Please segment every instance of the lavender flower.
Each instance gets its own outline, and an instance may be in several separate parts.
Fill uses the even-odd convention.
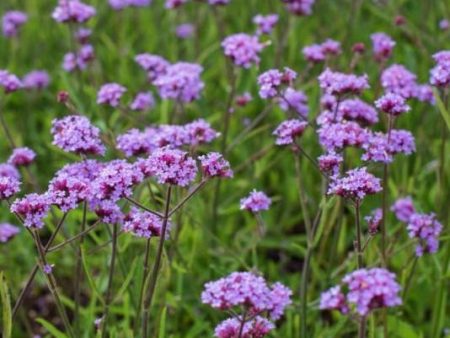
[[[59,0],[58,5],[54,10],[52,14],[52,18],[58,22],[66,23],[67,22],[73,22],[82,23],[88,21],[92,17],[96,15],[96,11],[94,7],[85,4],[78,0]]]
[[[201,164],[201,168],[203,173],[205,177],[212,178],[212,177],[229,178],[233,177],[233,172],[230,168],[229,162],[223,158],[221,154],[216,152],[212,152],[199,157]]]
[[[394,64],[384,70],[381,75],[381,84],[385,91],[385,92],[392,93],[399,95],[407,99],[413,97],[416,91],[417,84],[416,81],[417,78],[415,74],[406,69],[403,65]]]
[[[435,67],[431,69],[430,74],[430,82],[433,86],[447,88],[450,84],[450,51],[441,51],[433,55],[433,58],[436,63]]]
[[[306,46],[302,49],[302,53],[304,57],[308,62],[315,63],[320,63],[326,60],[326,56],[320,44],[313,44],[311,45]]]
[[[12,155],[8,158],[8,163],[17,167],[20,166],[27,166],[31,164],[34,160],[36,156],[36,153],[32,150],[31,149],[26,147],[21,147],[23,148],[15,148],[13,151]]]
[[[312,7],[314,4],[315,0],[282,0],[286,5],[287,9],[292,13],[299,16],[307,16],[312,14]]]
[[[131,212],[125,216],[124,222],[122,226],[123,230],[127,232],[130,232],[137,237],[141,237],[148,238],[158,236],[160,236],[162,231],[162,219],[154,214],[147,212],[141,212],[136,208],[132,208]],[[168,224],[167,231],[170,229],[170,224]]]
[[[55,205],[60,208],[64,213],[76,208],[79,203],[88,199],[91,195],[91,189],[89,184],[85,179],[67,175],[68,174],[59,174],[50,181],[47,193],[50,203]]]
[[[149,81],[152,82],[157,78],[162,75],[166,73],[167,68],[169,67],[170,63],[163,58],[157,55],[147,54],[149,53],[137,54],[134,60],[135,60],[141,68],[147,72]]]
[[[415,238],[420,241],[416,247],[416,256],[420,257],[425,253],[436,253],[438,249],[439,245],[439,236],[443,228],[442,224],[437,221],[434,214],[425,214],[413,213],[409,218],[407,222],[408,223],[407,228],[410,238]]]
[[[176,27],[175,32],[177,37],[181,39],[187,39],[192,37],[195,31],[195,26],[189,23],[184,23],[186,24],[182,24]]]
[[[201,80],[200,76],[204,69],[200,65],[191,63],[179,62],[167,67],[165,73],[158,76],[154,82],[155,85],[158,89],[160,96],[165,99],[179,100],[183,102],[191,102],[199,98],[204,87],[204,83]]]
[[[245,68],[249,68],[253,65],[258,65],[260,60],[259,55],[264,47],[264,45],[260,43],[257,36],[253,36],[243,33],[237,33],[239,34],[232,35],[224,39],[222,43],[223,50],[225,55],[229,57],[235,65],[241,67]]]
[[[208,0],[208,3],[211,5],[226,5],[231,1],[229,0]]]
[[[369,135],[368,131],[355,122],[348,122],[344,121],[344,122],[328,124],[323,125],[322,127],[318,129],[319,141],[322,146],[328,151],[333,151],[342,149],[349,146],[360,147],[368,141]]]
[[[127,157],[136,156],[144,154],[149,154],[151,150],[155,148],[152,143],[150,138],[148,134],[140,131],[136,129],[132,129],[117,137],[116,142],[116,147],[126,155]]]
[[[269,35],[272,31],[277,23],[279,19],[278,15],[276,14],[270,14],[265,16],[261,15],[256,15],[253,19],[253,23],[257,25],[257,32],[256,30],[257,35],[265,34]]]
[[[416,213],[416,210],[414,206],[412,198],[408,196],[404,198],[397,199],[393,205],[392,204],[391,210],[395,215],[397,219],[401,222],[408,222],[411,216]]]
[[[273,133],[277,137],[275,143],[278,145],[287,145],[295,143],[295,138],[301,136],[308,125],[308,123],[295,119],[290,119],[292,120],[287,120],[283,122],[277,127]]]
[[[134,111],[145,111],[149,110],[153,108],[155,104],[155,101],[152,93],[150,92],[141,92],[136,95],[133,101],[130,105],[130,109]]]
[[[119,206],[114,202],[110,200],[106,200],[100,201],[97,200],[90,203],[90,207],[104,224],[121,224],[124,219],[124,215],[121,210]]]
[[[260,88],[259,90],[259,94],[261,98],[266,99],[276,97],[279,93],[280,86],[283,84],[286,85],[290,85],[297,76],[296,72],[286,67],[285,67],[283,72],[278,70],[274,69],[269,70],[261,74],[258,78],[258,84]]]
[[[5,70],[0,70],[0,87],[3,87],[4,91],[6,94],[14,92],[20,89],[23,85],[19,78],[16,75],[12,74]]]
[[[42,228],[44,224],[43,220],[47,215],[50,208],[50,201],[47,195],[39,195],[35,193],[27,195],[21,199],[15,200],[11,207],[11,212],[17,213],[19,215],[24,218],[24,224],[26,227],[38,229]]]
[[[309,110],[308,103],[308,99],[306,95],[305,95],[303,91],[298,91],[291,88],[287,88],[283,93],[281,98],[279,100],[279,105],[282,110],[287,111],[290,109],[294,110],[297,113],[304,119],[306,119],[308,115]]]
[[[338,117],[347,120],[351,121],[355,121],[361,124],[366,125],[371,125],[376,124],[379,120],[377,111],[371,106],[360,99],[356,98],[357,99],[350,99],[344,100],[339,104],[337,113]]]
[[[262,338],[275,328],[274,324],[268,320],[260,316],[256,316],[256,317],[246,322],[243,327],[241,338],[251,338],[255,337]],[[214,334],[216,338],[235,338],[239,337],[239,334],[242,323],[241,322],[242,318],[231,318],[226,320],[225,320],[218,325],[215,330],[215,334]]]
[[[405,98],[399,95],[392,93],[387,93],[381,97],[375,102],[375,106],[382,111],[390,115],[394,116],[398,116],[410,110],[410,107],[406,103]]]
[[[35,70],[25,75],[23,79],[23,84],[24,88],[29,89],[42,89],[48,87],[48,86],[50,82],[50,78],[47,72],[42,70]]]
[[[0,177],[15,178],[15,179],[19,180],[21,176],[19,172],[16,168],[16,167],[10,164],[3,163],[1,164],[0,165]]]
[[[120,99],[125,92],[126,92],[126,88],[116,83],[108,83],[103,85],[100,89],[97,94],[97,103],[100,104],[109,105],[113,107],[117,107],[119,105]]]
[[[220,310],[228,310],[242,305],[247,307],[250,313],[257,315],[267,311],[273,320],[279,319],[287,306],[291,304],[291,299],[292,291],[280,283],[276,283],[270,287],[264,279],[264,278],[248,272],[234,272],[228,276],[212,282],[206,283],[201,296],[203,303]]]
[[[6,37],[16,37],[18,34],[20,27],[27,22],[28,18],[27,14],[23,12],[19,11],[8,11],[3,15],[2,20],[2,27],[3,35]]]
[[[186,152],[179,150],[167,148],[162,148],[156,150],[149,158],[147,162],[147,167],[152,171],[160,184],[169,184],[183,186],[183,187],[188,185],[195,179],[197,172],[197,167],[195,162]]]
[[[264,210],[268,210],[272,202],[270,198],[263,192],[255,190],[253,190],[250,194],[250,195],[240,200],[240,209],[243,210],[247,210],[252,212],[253,213],[257,213]]]
[[[381,208],[376,208],[378,209],[373,210],[370,215],[369,215],[364,218],[368,225],[368,231],[370,235],[374,236],[379,231],[379,227],[381,223],[383,215],[382,210]]]
[[[53,136],[53,144],[65,151],[83,154],[88,154],[101,155],[105,153],[105,148],[100,139],[100,130],[92,125],[88,119],[83,116],[72,115],[61,119],[56,119],[52,121],[52,127],[51,131]]]
[[[377,193],[382,190],[379,179],[367,172],[367,168],[363,167],[347,171],[346,176],[340,177],[334,177],[329,186],[328,193],[330,195],[334,194],[340,196],[358,201],[361,201],[365,196]]]
[[[439,28],[444,31],[448,30],[450,27],[450,21],[447,19],[443,19],[439,21]]]
[[[319,309],[324,310],[337,310],[344,314],[348,314],[350,310],[346,300],[345,296],[342,292],[340,286],[335,286],[326,291],[321,294],[320,301]]]
[[[242,94],[237,96],[235,101],[237,106],[243,107],[247,105],[247,104],[253,100],[252,95],[248,92],[246,92]]]
[[[17,178],[13,177],[0,177],[0,201],[8,199],[19,192],[20,190],[20,182]]]
[[[184,128],[186,134],[187,140],[187,144],[194,146],[211,142],[215,139],[220,136],[220,133],[213,129],[209,123],[202,119],[198,119],[185,125]]]
[[[394,47],[396,43],[390,36],[384,33],[375,33],[371,35],[374,57],[376,61],[381,62],[386,61],[391,55]]]
[[[166,8],[169,9],[173,9],[177,8],[186,3],[187,3],[188,0],[166,0],[165,5]]]
[[[327,94],[335,95],[354,94],[360,94],[361,92],[369,87],[367,75],[358,76],[351,74],[346,74],[332,71],[328,68],[323,72],[322,72],[318,78],[320,86]]]
[[[330,152],[330,153],[325,154],[318,157],[318,164],[321,171],[331,176],[333,176],[339,173],[339,169],[340,165],[343,161],[343,156],[334,152]]]
[[[17,227],[7,223],[0,223],[0,241],[1,243],[5,243],[12,239],[14,237],[20,232],[20,229]]]

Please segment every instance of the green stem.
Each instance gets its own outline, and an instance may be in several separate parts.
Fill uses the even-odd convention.
[[[75,332],[79,337],[80,333],[80,324],[79,311],[81,299],[81,294],[82,272],[82,247],[84,239],[83,234],[80,238],[77,252],[76,263],[76,267],[74,287],[75,291],[75,309],[74,314]],[[83,207],[83,212],[81,230],[82,234],[85,230],[86,226],[87,206],[87,202],[84,202]]]
[[[151,306],[156,286],[159,271],[161,263],[167,227],[169,217],[171,195],[173,186],[169,185],[167,192],[163,222],[161,230],[160,239],[155,260],[151,274],[151,275],[148,279],[148,284],[146,288],[146,292],[144,300],[144,304],[142,316],[142,338],[148,338],[148,330],[149,310]]]
[[[145,254],[144,259],[144,263],[143,276],[139,295],[138,304],[137,315],[135,321],[134,328],[134,332],[138,332],[137,331],[139,324],[139,315],[141,311],[142,307],[142,303],[143,301],[146,281],[149,271],[149,260],[151,245],[151,238],[148,238],[146,244]]]

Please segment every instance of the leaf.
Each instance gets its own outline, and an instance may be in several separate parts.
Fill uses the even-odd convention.
[[[66,335],[54,326],[54,325],[42,318],[38,318],[36,321],[44,327],[53,337],[60,338],[67,338],[67,335]]]
[[[443,102],[440,97],[439,92],[435,89],[432,91],[434,92],[434,96],[436,100],[436,104],[438,108],[438,109],[442,116],[446,124],[448,129],[450,130],[450,114],[446,109]]]
[[[7,284],[4,278],[3,272],[0,272],[0,297],[2,302],[2,306],[3,324],[2,337],[7,338],[11,337],[12,325],[11,306],[10,302],[10,298]]]
[[[158,338],[163,338],[165,337],[165,333],[166,329],[165,328],[166,324],[167,308],[168,307],[164,307],[163,311],[162,312],[160,320],[159,331]]]
[[[388,316],[388,325],[389,329],[393,334],[395,331],[395,337],[402,338],[420,338],[418,331],[417,333],[417,328],[410,325],[410,324],[403,321],[398,318],[398,316]]]

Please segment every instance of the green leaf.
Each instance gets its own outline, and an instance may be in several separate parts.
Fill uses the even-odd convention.
[[[60,338],[67,338],[67,335],[66,335],[55,327],[54,325],[42,318],[38,318],[36,321],[44,327],[53,337]]]
[[[166,325],[167,307],[164,307],[164,308],[161,315],[160,321],[158,338],[165,338],[165,334],[166,328],[165,330]]]
[[[419,333],[418,331],[417,333],[417,328],[412,326],[409,324],[403,321],[397,316],[388,316],[388,324],[389,330],[391,333],[395,333],[395,337],[402,338],[420,338]]]
[[[444,105],[443,101],[442,101],[438,91],[435,88],[434,91],[434,96],[436,100],[436,106],[437,104],[438,109],[442,116],[449,130],[450,130],[450,113],[447,111],[445,106]]]
[[[0,296],[2,304],[3,325],[2,337],[7,338],[11,337],[12,325],[11,306],[10,302],[10,298],[7,284],[4,278],[3,272],[0,272]]]

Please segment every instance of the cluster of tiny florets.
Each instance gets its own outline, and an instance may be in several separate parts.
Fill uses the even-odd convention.
[[[124,231],[129,232],[138,237],[150,238],[151,237],[160,236],[162,231],[163,221],[160,217],[151,213],[141,211],[136,208],[132,208],[132,210],[125,216],[124,221],[122,227]],[[166,229],[169,229],[171,227],[166,225]]]
[[[216,152],[212,152],[198,158],[200,160],[202,172],[205,177],[216,177],[229,178],[233,177],[233,171],[231,170],[229,162],[223,158],[221,154]]]
[[[380,180],[373,175],[367,172],[367,168],[363,167],[361,168],[353,169],[348,171],[344,177],[334,177],[331,182],[329,187],[328,194],[333,194],[358,201],[362,200],[365,196],[377,193],[382,190]]]
[[[246,197],[240,200],[240,206],[241,210],[247,210],[256,213],[264,210],[268,210],[272,202],[271,199],[263,192],[254,190]]]
[[[260,59],[259,54],[263,50],[264,46],[259,40],[257,36],[254,36],[243,33],[237,33],[239,34],[232,35],[224,39],[222,43],[222,47],[226,56],[230,58],[235,65],[241,67],[246,68],[250,68],[251,66],[259,64]]]

